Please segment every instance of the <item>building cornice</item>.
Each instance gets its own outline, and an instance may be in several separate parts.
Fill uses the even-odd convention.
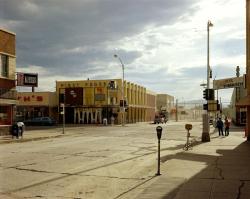
[[[2,28],[0,26],[0,31],[2,31],[13,35],[16,36],[16,33],[10,31]]]
[[[11,54],[0,51],[0,54],[6,55],[11,57],[16,58],[16,56]]]

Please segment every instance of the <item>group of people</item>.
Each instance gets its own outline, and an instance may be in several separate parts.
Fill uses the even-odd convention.
[[[217,128],[218,128],[219,136],[224,136],[223,131],[225,125],[225,136],[228,136],[229,134],[230,123],[227,117],[225,117],[225,121],[224,124],[221,118],[219,118],[216,124]]]

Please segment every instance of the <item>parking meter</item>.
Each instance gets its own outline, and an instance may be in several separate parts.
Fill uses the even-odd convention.
[[[156,129],[158,140],[158,169],[156,175],[161,175],[160,172],[160,141],[162,134],[162,127],[161,126],[157,126]]]
[[[185,129],[189,131],[190,130],[192,129],[192,124],[186,124],[185,127]]]
[[[160,140],[162,135],[162,127],[161,126],[157,126],[156,128],[158,140]]]
[[[192,130],[192,124],[187,124],[186,123],[185,128],[187,131],[187,140],[185,145],[183,149],[186,150],[188,150],[191,146],[190,142],[189,144],[189,139],[190,135],[189,131]]]

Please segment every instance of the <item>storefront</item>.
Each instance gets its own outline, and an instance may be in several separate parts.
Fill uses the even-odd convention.
[[[19,121],[25,121],[23,120],[31,119],[37,117],[49,117],[56,118],[58,109],[57,110],[56,97],[56,93],[52,92],[19,92],[17,95],[18,102],[19,102],[16,109],[16,119]]]

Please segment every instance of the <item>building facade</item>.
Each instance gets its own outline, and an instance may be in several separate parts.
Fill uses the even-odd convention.
[[[174,96],[173,96],[166,94],[157,94],[156,99],[157,111],[161,111],[163,109],[167,111],[168,112],[170,112],[173,107],[174,109]]]
[[[16,119],[20,121],[25,121],[23,120],[31,119],[37,117],[48,117],[57,118],[58,109],[57,102],[56,93],[54,92],[18,92],[17,94],[17,98],[18,102],[16,110]]]
[[[9,131],[10,126],[13,124],[14,117],[15,117],[16,95],[15,77],[16,65],[15,39],[15,34],[11,32],[1,29],[0,30],[0,134],[4,134]]]
[[[121,124],[122,116],[122,80],[120,79],[111,79],[109,80],[93,80],[71,81],[56,81],[56,90],[59,108],[63,103],[65,107],[65,119],[66,123],[85,124],[102,124],[105,117],[109,123]],[[124,81],[124,88],[125,120],[126,123],[144,122],[154,118],[156,103],[156,95],[146,90],[146,88],[130,82]],[[59,115],[58,120],[62,122],[62,115]]]

